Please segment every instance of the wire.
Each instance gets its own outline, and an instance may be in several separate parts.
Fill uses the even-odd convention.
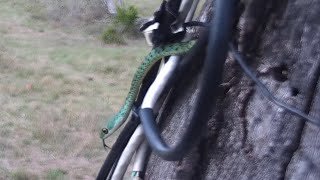
[[[116,141],[112,147],[102,166],[96,179],[99,180],[106,180],[111,171],[113,166],[115,166],[117,160],[120,157],[121,153],[125,147],[131,136],[134,132],[139,123],[139,121],[137,117],[133,117],[132,116],[133,120],[129,121],[126,125]]]
[[[174,73],[180,59],[178,56],[172,56],[161,70],[157,76],[157,77],[154,82],[150,87],[142,104],[141,108],[153,108],[158,99],[160,95],[167,86],[167,85]],[[132,173],[132,177],[143,177],[144,175],[144,171],[145,163],[149,153],[149,147],[146,141],[144,141],[137,150],[134,162]],[[192,2],[192,4],[191,8],[183,8],[182,7],[183,11],[188,11],[188,15],[186,19],[185,20],[187,23],[183,24],[187,26],[189,26],[185,24],[189,23],[189,25],[198,25],[199,27],[199,24],[203,26],[203,24],[190,22],[191,21],[199,1],[197,0]],[[193,0],[188,0],[191,1]]]
[[[113,173],[117,165],[119,158],[118,158],[113,165],[112,168],[109,173],[107,178],[105,179],[107,180],[111,180]]]
[[[136,150],[144,139],[143,133],[143,129],[141,125],[140,124],[131,137],[126,147],[122,153],[120,158],[118,162],[112,177],[112,180],[122,180],[125,173],[132,157]]]
[[[241,53],[237,51],[232,43],[230,43],[230,48],[236,60],[240,65],[243,70],[257,85],[261,90],[263,95],[272,102],[282,108],[289,112],[306,120],[315,125],[320,126],[320,120],[313,118],[309,116],[305,113],[298,109],[285,103],[279,99],[276,98],[267,88],[254,74],[248,67],[248,65],[244,62],[244,58],[241,54]],[[185,27],[193,26],[197,26],[208,27],[208,23],[199,22],[195,21],[184,23]]]
[[[147,141],[144,141],[140,146],[138,149],[138,152],[137,150],[136,155],[132,171],[132,177],[141,176],[142,176],[144,171],[145,163],[146,160],[148,155],[149,155],[148,151],[149,147]]]
[[[163,90],[165,86],[166,82],[162,82],[164,81],[168,81],[169,78],[165,76],[166,80],[163,80],[161,76],[161,72],[159,75],[159,80],[155,80],[156,85],[153,85],[148,91],[148,92],[152,92],[153,90],[154,95],[150,94],[145,96],[144,100],[148,101],[148,99],[153,98],[153,100],[149,101],[151,104],[150,108],[151,107],[155,107],[154,106],[158,98]],[[178,59],[176,58],[178,57],[171,57],[171,61],[170,58],[166,66],[171,66],[166,68],[164,68],[164,71],[169,68],[169,69],[171,68],[173,70],[168,70],[171,72],[168,74],[172,74],[175,67],[176,69]],[[128,155],[124,155],[124,157],[122,158],[122,154],[120,158],[125,159],[127,161],[129,161]],[[146,156],[141,159],[140,158],[140,162],[143,162],[146,157]],[[188,9],[184,8],[183,11],[189,11]],[[117,152],[120,154],[121,153],[123,149]],[[128,145],[124,151],[128,148],[130,149],[130,145],[129,147]],[[121,166],[122,161],[118,161],[120,162],[119,166]],[[164,72],[163,74],[165,74],[169,72]],[[141,168],[142,167],[144,166],[140,164]],[[196,3],[193,3],[193,7],[195,4]],[[109,162],[109,164],[113,164],[111,163]],[[140,174],[143,173],[142,171]],[[147,97],[151,96],[150,97],[150,98]],[[156,83],[159,82],[158,84]],[[121,132],[124,133],[126,132]],[[119,140],[118,138],[117,141]],[[139,158],[138,161],[139,163]],[[115,174],[117,173],[116,171]],[[141,94],[143,94],[142,92]],[[138,102],[137,104],[139,104]],[[117,155],[119,156],[121,155]],[[123,165],[122,167],[124,167]]]
[[[168,61],[161,70],[157,76],[155,80],[149,88],[142,103],[141,107],[145,107],[152,108],[154,107],[158,99],[161,94],[166,86],[165,86],[172,75],[177,66],[179,61],[179,57],[177,56],[171,56]],[[112,180],[117,180],[122,179],[124,175],[132,157],[135,151],[141,143],[143,138],[142,135],[143,135],[142,126],[138,126],[138,127],[130,139],[127,145],[122,153],[112,177]],[[138,163],[144,162],[145,158],[145,156],[141,156],[141,155],[136,158]],[[143,167],[143,165],[139,164],[141,165],[137,165],[135,166]]]
[[[160,132],[154,120],[155,118],[151,108],[147,108],[141,109],[139,113],[141,122],[142,122],[146,137],[155,154],[156,154],[166,160],[172,161],[179,160],[200,140],[201,134],[208,121],[211,108],[214,108],[217,94],[218,94],[218,87],[222,80],[223,67],[226,59],[228,48],[228,43],[231,38],[232,33],[233,19],[235,13],[237,0],[217,0],[214,5],[215,9],[215,14],[211,23],[209,43],[207,49],[207,55],[204,64],[199,84],[198,83],[199,90],[199,94],[196,99],[194,112],[192,114],[190,123],[181,139],[174,147],[170,147],[165,143],[160,134]]]
[[[171,56],[168,61],[161,70],[153,83],[150,87],[147,93],[141,106],[141,108],[148,108],[153,109],[162,92],[163,92],[166,87],[166,85],[170,79],[173,75],[178,64],[180,58],[177,56]],[[146,152],[148,148],[147,143],[143,143],[146,145],[141,145],[138,150],[135,159],[134,163],[133,172],[139,172],[143,172],[144,168],[145,161],[147,157],[147,156]]]
[[[168,61],[160,72],[156,78],[154,82],[150,87],[147,93],[141,106],[141,108],[153,108],[155,105],[159,97],[164,89],[166,84],[176,68],[178,64],[180,58],[177,56],[171,56]]]
[[[153,108],[159,97],[164,89],[167,82],[173,73],[178,64],[179,58],[178,56],[171,56],[168,61],[164,66],[157,76],[155,80],[150,87],[147,92],[144,99],[142,104],[141,107],[148,107]],[[135,151],[141,143],[143,139],[143,133],[142,126],[138,126],[138,127],[130,139],[127,145],[122,153],[115,170],[112,177],[112,180],[117,180],[122,179],[130,162]],[[144,162],[145,158],[145,156],[141,156],[141,155],[134,159],[141,159],[137,161],[138,163],[143,162]],[[139,167],[143,167],[143,165],[139,165]],[[141,171],[143,170],[142,168]]]
[[[244,56],[240,54],[232,43],[229,44],[232,53],[235,58],[235,59],[239,64],[243,70],[255,83],[260,89],[262,93],[266,98],[280,107],[281,107],[295,115],[296,115],[306,120],[315,125],[320,127],[320,120],[315,119],[309,116],[300,110],[285,103],[274,96],[272,94],[267,88],[255,75],[245,62]]]
[[[118,137],[107,156],[98,174],[97,179],[98,180],[104,180],[109,176],[107,175],[112,174],[112,167],[116,164],[117,160],[118,159],[119,159],[122,152],[126,146],[131,136],[132,135],[139,124],[139,117],[135,116],[133,112],[131,118],[128,122]],[[135,103],[138,108],[141,104],[149,87],[152,83],[156,76],[158,71],[159,63],[156,63],[150,70],[143,81],[136,103]]]
[[[191,27],[195,26],[206,27],[210,27],[210,25],[208,23],[196,21],[191,21],[187,22],[183,24],[185,28],[186,27]]]
[[[187,14],[186,20],[187,22],[192,20],[194,16],[196,10],[199,3],[199,0],[193,0],[193,3],[190,10],[189,11],[188,16]]]

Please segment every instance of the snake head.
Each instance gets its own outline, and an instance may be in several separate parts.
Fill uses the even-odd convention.
[[[110,136],[112,135],[115,130],[114,125],[115,127],[115,120],[114,120],[115,118],[114,117],[110,119],[105,127],[101,129],[100,136],[101,139],[104,140]]]
[[[103,140],[107,138],[113,134],[114,130],[111,129],[107,127],[108,128],[102,128],[100,134],[100,138]]]
[[[123,119],[123,115],[118,113],[119,114],[117,114],[108,120],[106,125],[105,127],[101,129],[100,136],[101,139],[103,140],[107,138],[113,134],[123,123],[121,120]]]
[[[100,134],[100,138],[102,139],[106,139],[108,137],[109,131],[107,128],[102,128]]]

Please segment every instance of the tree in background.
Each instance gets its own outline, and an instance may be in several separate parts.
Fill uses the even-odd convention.
[[[124,5],[123,0],[119,0],[117,1],[117,5],[116,5],[114,1],[115,0],[102,0],[102,1],[110,14],[115,15],[117,14],[117,6],[118,6],[119,7],[123,7]]]

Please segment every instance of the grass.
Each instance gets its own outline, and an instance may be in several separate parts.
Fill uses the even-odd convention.
[[[102,34],[101,38],[104,43],[109,44],[117,44],[121,45],[120,44],[124,45],[125,44],[125,40],[123,34],[120,32],[118,32],[117,28],[114,27],[114,26],[108,27],[102,32]]]
[[[106,154],[99,138],[99,131],[106,119],[117,111],[122,104],[129,87],[132,76],[137,66],[149,49],[143,39],[128,40],[126,45],[105,45],[100,40],[100,35],[96,36],[78,27],[66,29],[58,24],[51,22],[46,18],[44,9],[33,0],[0,0],[0,137],[0,178],[17,180],[22,179],[30,180],[37,179],[94,179],[105,158]],[[127,2],[137,7],[139,12],[142,16],[151,16],[161,1],[151,1],[133,0]],[[89,24],[86,28],[96,32],[96,24]],[[109,139],[108,145],[112,144],[115,139]]]
[[[126,45],[104,45],[97,37],[78,30],[73,31],[64,29],[49,21],[43,16],[44,10],[34,4],[30,6],[29,1],[11,0],[0,0],[0,101],[1,105],[0,114],[0,177],[16,180],[24,179],[28,180],[39,179],[94,179],[106,155],[99,138],[98,133],[105,119],[112,115],[118,110],[124,99],[129,87],[131,79],[135,69],[143,57],[149,50],[143,39],[129,40]],[[153,12],[155,8],[150,7],[158,3],[151,2],[147,3],[135,0],[134,2],[144,9],[143,13]],[[110,145],[115,139],[111,139],[108,143]]]
[[[162,0],[145,1],[139,0],[132,0],[127,2],[129,3],[127,4],[131,5],[135,5],[133,6],[137,7],[139,14],[143,15],[141,16],[145,16],[149,17],[152,16],[155,11],[158,10],[159,7],[162,2]]]
[[[52,169],[54,170],[50,170],[47,172],[46,179],[49,180],[64,180],[68,179],[66,177],[66,172],[60,169]]]
[[[23,170],[18,170],[14,172],[11,175],[10,179],[15,180],[38,180],[39,178],[39,177],[29,172],[27,172]]]

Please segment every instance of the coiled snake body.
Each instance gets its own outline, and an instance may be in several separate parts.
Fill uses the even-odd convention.
[[[125,121],[128,117],[131,111],[133,104],[135,101],[140,88],[142,82],[144,78],[147,73],[156,62],[166,56],[179,55],[188,52],[195,43],[195,40],[192,41],[176,43],[171,44],[157,47],[151,50],[149,54],[145,58],[141,65],[139,66],[134,75],[129,92],[127,96],[124,104],[118,113],[109,120],[106,125],[102,130],[100,134],[100,139],[105,139],[114,133]]]

